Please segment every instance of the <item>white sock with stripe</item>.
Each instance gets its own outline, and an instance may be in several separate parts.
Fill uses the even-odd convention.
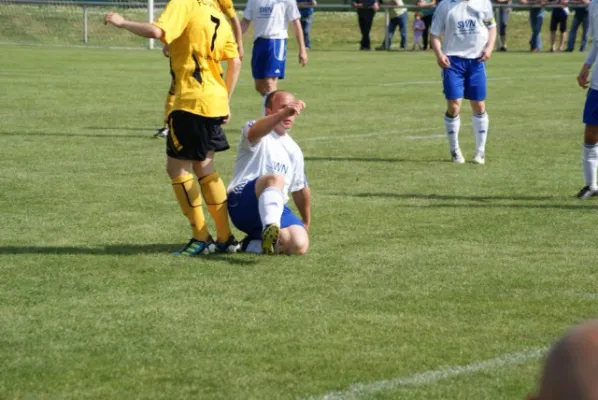
[[[472,117],[472,124],[475,137],[476,145],[476,152],[484,154],[489,124],[488,114],[485,112],[481,114],[474,114]]]
[[[591,190],[598,190],[597,178],[598,172],[598,144],[584,144],[583,149],[583,155],[582,159],[583,163],[584,176],[585,184],[590,187]]]
[[[459,147],[459,143],[458,139],[460,127],[460,116],[451,117],[445,114],[444,121],[445,128],[448,138],[450,151],[452,152],[456,151]]]
[[[282,191],[276,187],[267,187],[262,193],[258,199],[259,213],[264,230],[266,226],[273,224],[280,224],[281,219],[284,208],[284,201]]]

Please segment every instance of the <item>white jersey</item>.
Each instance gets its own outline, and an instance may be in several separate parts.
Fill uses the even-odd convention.
[[[288,135],[279,135],[274,131],[265,136],[258,142],[252,145],[247,138],[249,130],[256,121],[251,121],[242,128],[241,140],[238,146],[238,151],[235,163],[233,178],[228,188],[228,193],[236,187],[267,174],[273,173],[283,175],[285,184],[283,192],[285,204],[289,199],[289,192],[295,192],[307,187],[307,182],[304,170],[304,159],[302,151],[296,142]]]
[[[592,0],[588,7],[589,28],[593,43],[587,56],[585,64],[590,66],[594,65],[598,56],[598,46],[597,42],[598,36],[598,0]],[[591,74],[590,83],[590,88],[594,90],[598,90],[598,69],[594,67]]]
[[[288,39],[288,24],[293,21],[301,17],[296,0],[248,0],[242,17],[254,23],[254,39],[260,38],[271,39]]]
[[[488,41],[488,29],[496,26],[490,0],[444,0],[437,7],[433,19],[431,30],[431,34],[443,38],[442,45],[443,53],[448,56],[455,56],[468,59],[476,59],[480,57],[483,50]]]

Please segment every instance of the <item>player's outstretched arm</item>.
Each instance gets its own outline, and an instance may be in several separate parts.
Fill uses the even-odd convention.
[[[303,30],[301,24],[300,19],[296,19],[292,21],[292,22],[296,38],[299,48],[299,63],[303,66],[307,66],[308,58],[304,40]]]
[[[234,37],[236,42],[240,60],[242,60],[244,55],[243,41],[242,37],[244,32],[242,28],[241,23],[238,18],[239,17],[234,16],[236,17],[231,18],[231,25],[233,32]]]
[[[143,37],[156,39],[160,39],[163,35],[163,31],[155,25],[147,23],[140,23],[126,20],[118,14],[113,12],[109,12],[105,17],[104,22],[105,25],[110,24],[114,25],[116,27],[125,29],[134,34]]]
[[[298,191],[292,193],[292,197],[295,204],[300,214],[306,230],[309,231],[309,227],[311,223],[311,195],[310,188],[306,186],[302,189]]]
[[[272,132],[277,125],[284,120],[294,115],[299,115],[305,107],[305,103],[303,101],[297,100],[290,103],[285,107],[273,114],[268,115],[259,119],[252,125],[247,134],[248,141],[253,145],[257,143],[265,136]]]

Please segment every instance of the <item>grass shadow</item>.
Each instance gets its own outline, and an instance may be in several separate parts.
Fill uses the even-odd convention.
[[[163,254],[167,255],[182,248],[183,243],[159,244],[123,244],[107,245],[102,247],[50,246],[0,246],[0,255],[44,254],[49,255],[137,255]],[[243,258],[227,254],[216,254],[204,257],[207,260],[214,261],[218,261],[230,264],[243,265],[255,264],[258,260]]]

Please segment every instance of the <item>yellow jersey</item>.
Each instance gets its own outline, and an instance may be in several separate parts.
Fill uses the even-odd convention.
[[[222,117],[230,114],[227,87],[221,75],[219,62],[239,57],[237,47],[232,30],[225,17],[220,11],[209,5],[208,0],[171,0],[155,24],[163,31],[161,40],[170,47],[170,57],[171,71],[175,84],[175,101],[173,110],[181,110],[207,117]]]
[[[230,19],[232,20],[235,16],[236,18],[236,13],[232,0],[215,0],[217,4],[217,6],[212,6],[218,9]],[[211,0],[206,0],[209,1]]]

